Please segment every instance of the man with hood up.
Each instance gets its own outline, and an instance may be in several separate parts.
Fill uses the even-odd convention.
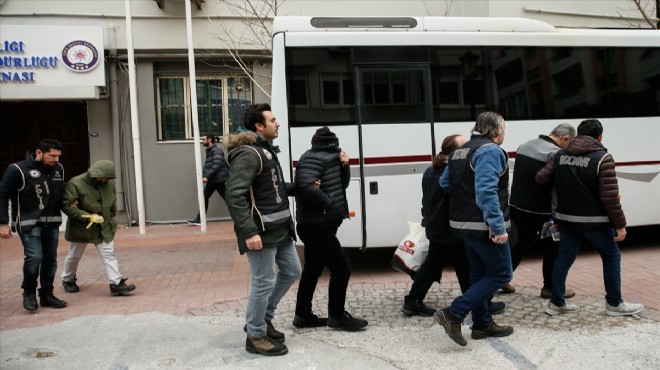
[[[336,329],[348,331],[357,331],[367,326],[368,321],[353,316],[345,310],[346,293],[351,273],[350,264],[336,235],[342,221],[350,215],[345,190],[350,182],[350,158],[339,146],[339,141],[336,135],[326,126],[317,130],[311,140],[312,147],[301,156],[295,174],[297,211],[296,215],[298,235],[304,244],[304,257],[305,263],[299,285],[293,325],[297,327],[315,327],[327,325]],[[312,311],[312,302],[317,283],[326,266],[330,272],[328,308],[329,319],[317,317]]]
[[[63,210],[68,217],[65,235],[65,239],[70,242],[62,277],[62,284],[66,293],[75,293],[79,291],[79,287],[76,283],[76,272],[81,258],[88,243],[94,243],[103,262],[109,281],[110,292],[113,297],[127,294],[137,288],[132,284],[126,284],[126,279],[119,272],[117,259],[115,254],[113,241],[117,227],[115,219],[116,212],[115,171],[115,164],[109,160],[99,160],[91,166],[87,172],[73,178],[66,184],[62,206]]]

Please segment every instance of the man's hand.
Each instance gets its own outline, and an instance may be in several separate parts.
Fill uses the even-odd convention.
[[[501,235],[495,235],[491,237],[491,240],[496,244],[504,244],[507,242],[508,238],[508,235],[505,231],[505,233]]]
[[[9,225],[0,225],[0,238],[7,239],[11,238],[12,236],[12,234],[11,229]]]
[[[208,182],[208,178],[207,177],[203,177],[202,180],[205,184],[206,183]]]
[[[262,241],[260,235],[259,236],[258,234],[253,236],[246,239],[246,243],[249,250],[261,250],[263,247]]]
[[[339,155],[339,158],[342,166],[345,166],[349,164],[350,159],[346,152],[342,151],[341,151]]]
[[[614,231],[616,231],[616,236],[615,234],[614,240],[617,242],[623,241],[625,238],[627,233],[625,227],[621,228],[618,228]]]
[[[101,216],[97,214],[92,214],[90,215],[85,215],[81,216],[84,218],[88,218],[90,222],[88,224],[86,228],[88,229],[95,223],[100,224],[104,222],[104,218]]]

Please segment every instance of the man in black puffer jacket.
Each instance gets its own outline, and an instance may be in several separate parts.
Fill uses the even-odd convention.
[[[204,190],[205,214],[208,210],[209,200],[213,193],[217,191],[224,200],[225,198],[225,183],[228,177],[228,167],[224,157],[224,153],[222,149],[216,145],[217,140],[215,136],[211,134],[205,134],[200,140],[203,146],[206,147],[206,157],[203,169],[203,178],[202,180],[205,184]],[[200,215],[198,214],[194,219],[187,221],[189,224],[200,225]]]
[[[317,130],[311,141],[312,147],[301,156],[295,174],[297,211],[296,216],[298,235],[305,246],[304,251],[305,262],[298,290],[296,308],[293,324],[297,327],[314,327],[327,325],[340,330],[357,331],[368,325],[366,320],[352,317],[344,308],[347,288],[351,272],[349,261],[343,251],[340,242],[335,235],[344,218],[348,218],[348,207],[345,190],[350,180],[349,156],[340,149],[337,137],[327,126]],[[312,313],[312,299],[319,278],[325,266],[329,268],[331,274],[329,286],[328,319],[318,317]]]

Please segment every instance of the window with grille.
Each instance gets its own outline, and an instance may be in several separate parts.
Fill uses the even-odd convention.
[[[229,132],[236,131],[242,124],[243,115],[246,107],[252,103],[252,95],[251,82],[248,77],[224,76],[202,76],[197,78],[196,86],[198,119],[200,135],[211,134],[222,136]],[[191,92],[189,78],[184,76],[161,76],[156,78],[157,88],[158,141],[193,140],[192,116],[189,105]]]

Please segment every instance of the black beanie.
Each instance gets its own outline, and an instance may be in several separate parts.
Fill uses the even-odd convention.
[[[327,126],[324,126],[316,131],[316,132],[312,138],[311,141],[312,146],[338,146],[339,142],[337,136],[332,132],[330,130]]]

